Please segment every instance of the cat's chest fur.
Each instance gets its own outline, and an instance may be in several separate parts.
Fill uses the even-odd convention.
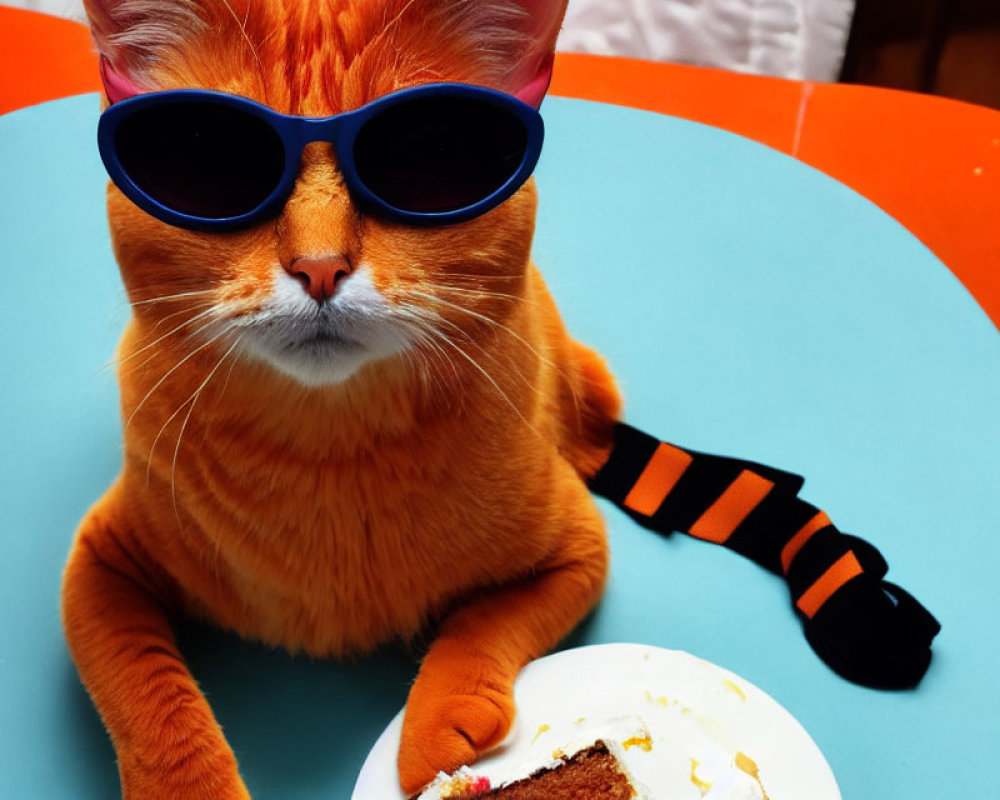
[[[528,573],[555,545],[540,537],[537,516],[546,513],[546,486],[557,453],[534,433],[512,427],[509,433],[474,415],[370,443],[348,453],[302,454],[292,446],[257,438],[249,427],[217,425],[204,437],[189,435],[176,465],[171,464],[175,496],[180,499],[177,516],[159,518],[161,543],[168,571],[176,577],[189,610],[253,639],[320,656],[367,650],[393,638],[412,636],[453,600],[475,588],[505,582]]]

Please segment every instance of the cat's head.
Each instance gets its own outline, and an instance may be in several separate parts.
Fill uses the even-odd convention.
[[[372,362],[408,354],[420,348],[438,353],[503,314],[519,293],[527,267],[537,202],[531,180],[493,211],[462,224],[415,228],[366,213],[347,189],[331,144],[307,144],[295,187],[279,215],[237,232],[205,233],[173,227],[144,213],[112,185],[107,200],[113,243],[136,317],[151,328],[226,347],[311,387],[343,382]],[[205,88],[246,97],[284,113],[321,118],[350,110],[397,90],[432,82],[463,82],[498,89],[538,105],[544,94],[566,0],[85,0],[110,97],[164,89]]]

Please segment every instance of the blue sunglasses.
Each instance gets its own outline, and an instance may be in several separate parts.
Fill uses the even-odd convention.
[[[199,231],[218,232],[245,228],[278,214],[293,190],[304,146],[315,141],[331,142],[349,192],[364,211],[408,225],[446,225],[473,219],[496,207],[519,189],[535,169],[545,134],[538,110],[507,94],[467,84],[441,83],[414,87],[391,93],[353,111],[322,118],[287,116],[246,98],[208,90],[169,90],[135,96],[109,106],[101,115],[98,133],[99,152],[113,183],[140,208],[170,225]]]

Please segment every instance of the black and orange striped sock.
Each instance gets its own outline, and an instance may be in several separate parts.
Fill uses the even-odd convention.
[[[849,681],[880,688],[915,687],[930,664],[931,642],[941,628],[935,618],[907,592],[883,579],[888,568],[878,549],[861,539],[838,531],[825,513],[797,497],[804,481],[802,477],[752,462],[686,450],[658,440],[627,425],[618,424],[610,458],[590,482],[590,490],[615,502],[639,523],[665,535],[677,531],[730,548],[786,579],[809,643],[826,664]]]

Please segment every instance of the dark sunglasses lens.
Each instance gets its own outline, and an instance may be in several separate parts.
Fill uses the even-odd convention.
[[[221,219],[243,215],[258,207],[278,185],[285,165],[284,147],[280,138],[267,123],[253,115],[223,104],[182,101],[138,109],[122,121],[116,130],[114,142],[121,166],[132,181],[147,195],[174,211],[207,219]]]
[[[450,212],[471,206],[489,197],[515,174],[523,162],[528,142],[527,130],[521,120],[510,111],[483,100],[468,97],[427,96],[402,102],[388,108],[367,122],[357,136],[354,151],[355,165],[361,180],[371,192],[390,205],[405,211],[420,213]]]

